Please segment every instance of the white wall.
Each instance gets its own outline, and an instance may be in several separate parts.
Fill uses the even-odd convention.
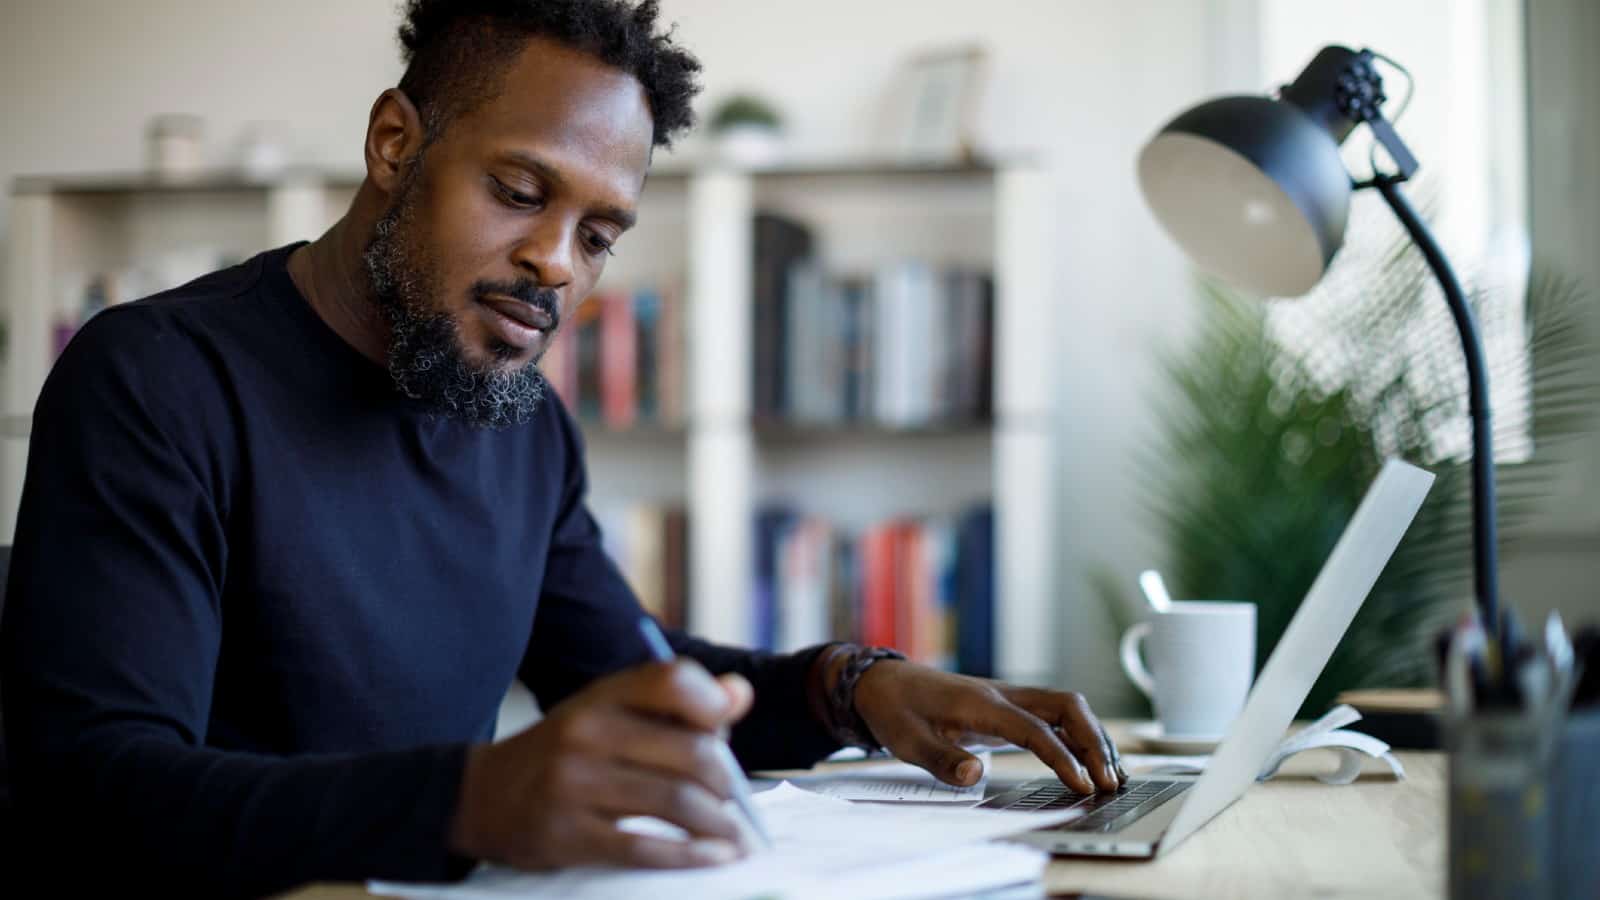
[[[787,114],[798,151],[836,156],[866,149],[882,91],[902,57],[929,44],[978,40],[995,58],[983,128],[993,149],[1034,153],[1055,169],[1057,281],[1064,310],[1058,364],[1036,375],[1058,387],[1061,440],[1061,680],[1110,702],[1127,690],[1115,669],[1103,614],[1083,585],[1083,565],[1101,560],[1129,578],[1160,551],[1140,517],[1128,457],[1152,432],[1145,400],[1156,386],[1150,347],[1182,338],[1192,314],[1191,289],[1184,264],[1142,208],[1133,179],[1133,157],[1145,137],[1183,106],[1216,90],[1259,90],[1254,0],[995,0],[979,4],[963,0],[665,0],[667,15],[681,24],[680,38],[704,61],[708,101],[740,88],[771,96]],[[246,121],[288,121],[306,162],[354,169],[371,99],[399,76],[393,0],[277,0],[255,3],[202,0],[9,0],[0,15],[0,122],[7,123],[0,147],[0,180],[20,174],[131,170],[142,165],[142,128],[152,113],[187,112],[204,116],[218,163]]]

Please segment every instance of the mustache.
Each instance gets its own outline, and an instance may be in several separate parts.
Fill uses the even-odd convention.
[[[492,294],[506,297],[526,303],[548,315],[552,323],[551,332],[560,324],[559,297],[555,289],[541,287],[531,280],[524,279],[515,281],[498,282],[487,280],[479,280],[472,285],[471,290],[476,298]]]

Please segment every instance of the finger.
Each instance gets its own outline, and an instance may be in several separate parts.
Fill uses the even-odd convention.
[[[604,691],[623,706],[634,711],[678,720],[691,727],[704,731],[713,731],[724,724],[732,706],[729,691],[693,660],[679,660],[668,663],[650,663],[627,670],[607,680]]]
[[[651,816],[681,827],[692,838],[719,839],[741,847],[745,839],[744,831],[722,802],[701,786],[691,781],[625,765],[604,766],[590,789],[593,809],[616,818],[637,815]]]
[[[728,841],[713,839],[697,839],[685,841],[639,834],[619,829],[614,823],[597,816],[586,819],[579,831],[579,844],[584,848],[574,863],[598,863],[633,868],[692,868],[731,863],[739,858],[739,849]]]
[[[947,784],[964,787],[974,784],[983,776],[982,764],[977,758],[954,743],[938,735],[930,728],[924,726],[913,730],[909,737],[908,746],[899,746],[895,748],[896,755],[904,761],[910,762],[923,768]]]
[[[1127,784],[1128,776],[1123,766],[1120,749],[1112,739],[1103,723],[1100,723],[1100,731],[1103,739],[1111,751],[1113,767],[1119,779],[1119,787]]]
[[[754,698],[753,687],[745,677],[737,673],[726,673],[715,678],[728,696],[729,706],[725,716],[725,722],[730,723],[740,720],[748,713],[753,704]]]
[[[1006,695],[1034,715],[1059,729],[1064,743],[1081,758],[1098,788],[1102,790],[1115,790],[1123,783],[1116,770],[1117,757],[1114,746],[1083,696],[1079,693],[1020,688],[1011,688]]]
[[[649,718],[621,711],[607,730],[608,749],[618,761],[667,776],[694,781],[720,800],[733,797],[733,781],[722,751],[717,746],[722,738],[657,718]]]
[[[1040,717],[1005,700],[986,707],[986,715],[975,724],[976,728],[998,735],[1031,752],[1054,771],[1064,784],[1079,793],[1095,793],[1096,786],[1088,771],[1056,734],[1052,726]]]

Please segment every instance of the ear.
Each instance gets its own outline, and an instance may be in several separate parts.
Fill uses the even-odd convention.
[[[419,112],[408,96],[396,87],[384,91],[376,100],[370,113],[364,148],[368,180],[387,194],[393,194],[401,183],[405,169],[421,149],[425,135]]]

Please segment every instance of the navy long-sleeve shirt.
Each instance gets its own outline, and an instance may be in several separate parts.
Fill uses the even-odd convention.
[[[286,246],[157,297],[105,311],[91,320],[56,363],[37,405],[0,638],[5,731],[18,816],[43,846],[81,864],[80,875],[226,893],[264,893],[314,879],[439,879],[465,871],[445,846],[468,744],[490,739],[499,701],[514,677],[524,681],[547,710],[593,679],[647,658],[637,634],[638,604],[608,557],[587,507],[580,434],[552,394],[525,426],[493,432],[430,416],[395,390],[386,372],[353,349],[321,320],[289,279]],[[749,767],[806,766],[836,747],[808,713],[804,680],[815,651],[779,657],[719,647],[674,634],[675,648],[716,672],[741,671],[756,685],[755,710],[732,732],[733,749]]]

